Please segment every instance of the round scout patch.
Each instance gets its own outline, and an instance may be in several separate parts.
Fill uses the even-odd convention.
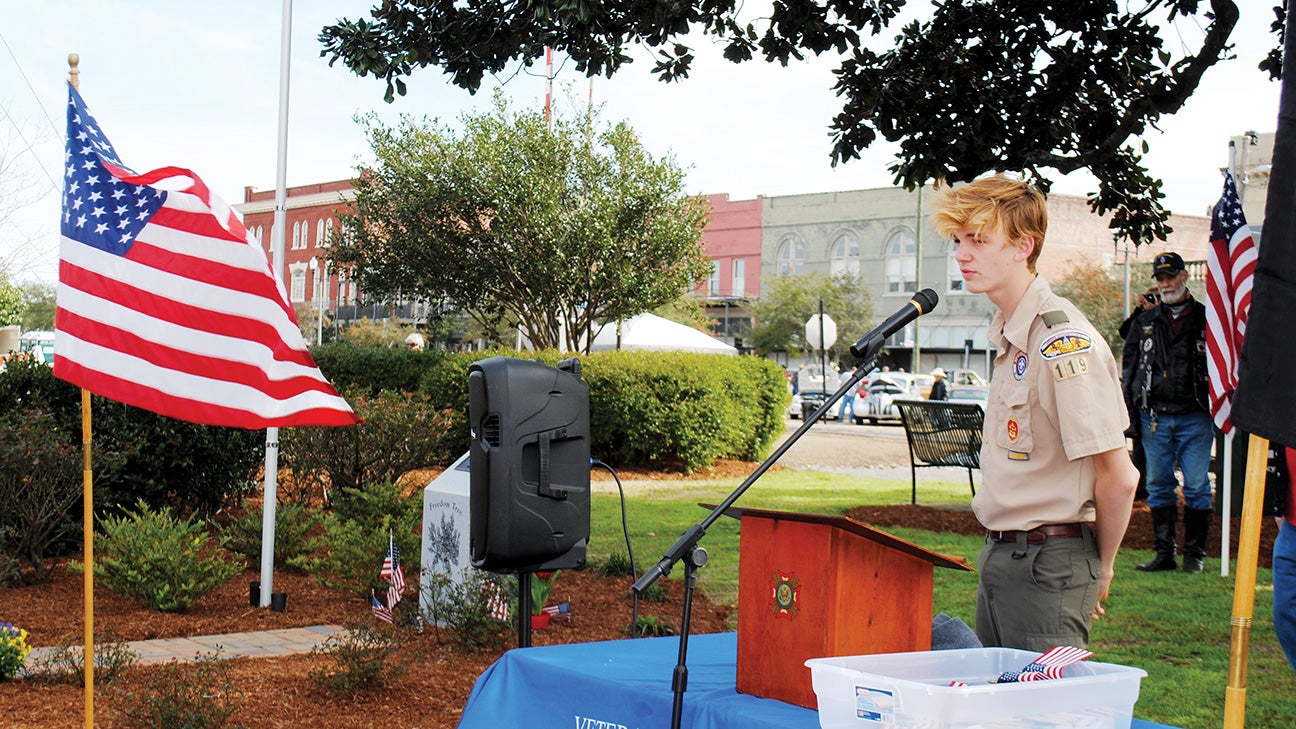
[[[1028,357],[1023,351],[1017,355],[1014,361],[1013,368],[1013,372],[1015,379],[1020,381],[1023,377],[1027,368],[1028,362]]]

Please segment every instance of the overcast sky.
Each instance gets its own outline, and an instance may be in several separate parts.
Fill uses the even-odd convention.
[[[275,187],[282,14],[281,3],[265,0],[151,2],[143,0],[50,0],[5,4],[0,61],[0,162],[22,176],[25,206],[0,226],[0,261],[24,277],[55,279],[68,52],[80,54],[81,92],[125,163],[140,172],[169,164],[191,168],[231,205],[242,201],[244,186],[271,190]],[[689,188],[696,193],[729,193],[732,199],[888,186],[893,150],[882,144],[834,170],[830,164],[828,127],[839,105],[828,63],[795,64],[787,68],[755,61],[733,66],[703,48],[690,79],[669,86],[655,80],[646,61],[624,68],[614,80],[598,79],[592,84],[595,103],[605,103],[604,120],[628,120],[654,155],[672,154],[689,171]],[[383,82],[357,78],[340,65],[332,68],[319,55],[318,30],[340,17],[363,17],[372,0],[313,0],[293,7],[287,185],[352,177],[356,164],[369,158],[367,144],[353,116],[373,110],[390,123],[403,112],[455,121],[461,113],[486,109],[492,88],[501,84],[517,103],[542,106],[545,92],[543,66],[489,81],[475,97],[451,85],[435,70],[418,71],[409,83],[409,94],[390,105],[382,102]],[[1148,166],[1164,183],[1170,210],[1202,215],[1221,193],[1219,169],[1227,164],[1227,139],[1249,130],[1274,131],[1280,89],[1255,67],[1274,40],[1268,33],[1271,0],[1246,1],[1235,39],[1237,58],[1213,67],[1187,106],[1148,135]],[[589,93],[589,83],[560,60],[558,82],[582,101]],[[1056,182],[1054,191],[1081,194],[1093,188],[1090,180],[1075,176]],[[1201,40],[1198,28],[1177,31],[1189,46]]]

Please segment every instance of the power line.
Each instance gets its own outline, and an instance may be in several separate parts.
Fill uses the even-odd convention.
[[[20,75],[33,95],[37,105],[50,127],[56,138],[61,136],[57,127],[42,104],[39,96],[27,76],[15,54],[2,33],[0,33],[0,42],[4,45]],[[26,151],[30,153],[36,161],[36,165],[50,183],[52,190],[57,193],[61,187],[41,162],[34,148],[34,143],[26,138],[16,121],[3,106],[0,106],[0,112],[3,112],[18,136],[26,146]]]
[[[40,98],[24,71],[21,64],[7,42],[2,32],[0,32],[0,41],[4,46],[13,60],[17,70],[31,92],[39,108],[49,124],[52,131],[57,137],[60,133],[60,130],[49,115],[41,102]]]

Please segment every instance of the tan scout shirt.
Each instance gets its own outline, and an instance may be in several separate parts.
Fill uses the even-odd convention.
[[[1124,432],[1128,424],[1117,364],[1105,340],[1070,302],[1053,294],[1047,283],[1037,276],[1007,323],[1000,313],[990,326],[989,337],[999,350],[990,387],[981,454],[983,486],[973,499],[973,510],[982,524],[989,530],[1028,530],[1041,525],[1094,521],[1095,466],[1088,456],[1125,446]]]

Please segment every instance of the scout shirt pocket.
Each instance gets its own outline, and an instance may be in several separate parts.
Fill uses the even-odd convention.
[[[1005,417],[995,436],[997,445],[1006,450],[1009,460],[1029,460],[1029,456],[1033,449],[1033,432],[1031,421],[1030,390],[1025,386],[1013,382],[1002,389],[1001,396]]]

